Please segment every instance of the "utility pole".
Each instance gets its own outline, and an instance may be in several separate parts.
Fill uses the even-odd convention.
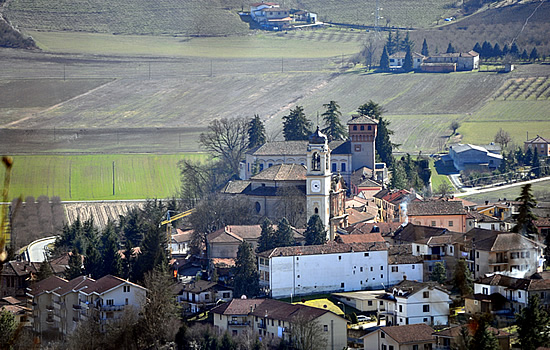
[[[148,77],[150,81],[151,78],[151,62],[148,62]]]
[[[213,77],[213,60],[211,60],[210,63],[210,77]]]
[[[115,195],[115,161],[113,161],[112,164],[112,184],[113,182],[112,193],[114,197]]]
[[[281,58],[281,73],[285,72],[284,71],[284,58]]]
[[[66,64],[64,64],[63,67],[63,79],[65,82],[66,78]]]

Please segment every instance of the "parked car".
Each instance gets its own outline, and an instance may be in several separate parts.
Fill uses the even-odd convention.
[[[358,322],[365,322],[370,321],[370,318],[364,315],[357,315],[357,318]]]

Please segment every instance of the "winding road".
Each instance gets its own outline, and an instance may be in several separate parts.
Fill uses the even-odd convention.
[[[51,236],[53,237],[48,237],[37,240],[29,244],[26,249],[24,253],[24,257],[26,261],[35,262],[43,262],[47,256],[47,252],[48,250],[47,246],[55,242],[57,236]]]

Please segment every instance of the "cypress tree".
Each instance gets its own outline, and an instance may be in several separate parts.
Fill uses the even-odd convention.
[[[425,38],[424,39],[422,46],[421,54],[425,56],[429,56],[429,50],[428,45]]]
[[[258,240],[257,252],[262,252],[274,248],[275,232],[273,228],[272,223],[268,218],[265,218],[261,225],[261,234]]]
[[[388,55],[392,55],[394,52],[395,46],[395,42],[393,39],[392,34],[393,36],[391,29],[388,33],[388,37],[386,45],[385,45],[387,52]]]
[[[406,176],[405,171],[401,162],[399,161],[395,161],[390,168],[392,173],[391,181],[390,182],[390,187],[394,189],[404,189],[407,187]]]
[[[493,48],[493,57],[495,57],[497,58],[502,56],[502,52],[498,43],[495,43],[494,47]]]
[[[265,129],[264,124],[260,118],[256,113],[249,123],[248,136],[248,148],[251,149],[265,144],[266,140]]]
[[[511,46],[509,51],[510,55],[515,58],[519,57],[520,51],[519,53],[519,49],[516,43],[514,42]]]
[[[294,234],[292,229],[287,219],[283,217],[281,220],[279,220],[277,229],[275,233],[275,246],[278,247],[293,246],[295,243]]]
[[[91,276],[92,278],[97,279],[103,276],[103,264],[101,256],[98,250],[95,245],[89,245],[86,251],[86,255],[84,261],[85,270],[86,274]]]
[[[110,221],[106,227],[103,233],[102,238],[102,253],[104,264],[104,269],[103,274],[105,275],[122,276],[122,266],[119,252],[118,240],[112,223]]]
[[[526,61],[527,60],[529,59],[529,56],[526,50],[527,49],[524,49],[521,55],[521,59]]]
[[[53,275],[53,271],[52,270],[49,262],[48,259],[45,259],[40,266],[40,267],[37,273],[37,281],[41,281]],[[70,258],[69,260],[69,269],[70,267]]]
[[[326,239],[326,231],[322,221],[319,215],[315,214],[310,217],[307,224],[307,228],[305,232],[305,245],[320,245],[325,243]]]
[[[65,275],[68,280],[71,280],[77,277],[82,275],[82,256],[78,253],[76,249],[73,249],[70,256],[69,257],[68,266],[65,272]]]
[[[389,57],[388,53],[387,46],[384,46],[383,52],[381,56],[380,63],[380,69],[383,71],[389,71]]]
[[[388,125],[389,127],[390,122],[384,119],[381,115],[378,120],[378,129],[376,137],[375,144],[376,152],[382,162],[386,163],[388,167],[392,166],[394,162],[393,153],[393,145],[390,140],[390,135],[393,134],[393,131],[389,130]]]
[[[489,58],[493,57],[493,48],[491,44],[487,41],[484,41],[484,42],[481,49],[481,56],[485,58]]]
[[[521,187],[521,191],[520,196],[515,200],[521,202],[518,209],[519,213],[516,219],[516,225],[512,228],[512,232],[520,233],[528,238],[534,236],[538,232],[533,222],[537,217],[532,213],[532,209],[536,207],[536,201],[534,197],[531,192],[531,184],[526,184]]]
[[[516,323],[518,327],[518,339],[522,350],[534,350],[540,347],[548,347],[550,344],[550,318],[547,312],[540,304],[540,300],[538,294],[534,294],[529,297],[529,301],[528,306],[522,309],[520,313],[516,314]]]
[[[538,59],[538,52],[536,48],[537,47],[533,47],[533,48],[529,56],[529,59],[534,62]]]
[[[480,44],[478,43],[480,42],[476,42],[475,47],[474,45],[473,51],[478,52],[476,53],[481,54],[482,50],[482,48]]]
[[[403,65],[403,69],[405,72],[409,72],[413,70],[414,66],[411,49],[409,45],[406,50],[406,53]]]
[[[510,51],[508,46],[506,43],[502,49],[502,56],[506,56],[509,52]]]
[[[449,44],[447,48],[446,53],[455,53],[455,49],[452,45],[450,41]]]
[[[245,295],[250,298],[258,295],[259,291],[259,281],[256,260],[252,250],[252,246],[244,240],[239,246],[235,263],[234,294],[238,298],[243,295]]]
[[[323,104],[323,107],[327,110],[322,114],[325,124],[325,128],[321,131],[326,134],[329,140],[329,141],[336,140],[344,140],[346,136],[346,130],[344,126],[340,122],[341,113],[339,110],[340,106],[334,101],[331,101],[327,104]]]
[[[532,162],[532,170],[535,175],[537,178],[541,176],[541,166],[540,159],[538,155],[538,151],[536,149],[533,153]]]

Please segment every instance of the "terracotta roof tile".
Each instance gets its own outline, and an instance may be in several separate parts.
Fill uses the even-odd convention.
[[[473,330],[472,328],[467,326],[468,325],[459,325],[457,326],[451,327],[441,331],[435,332],[432,335],[437,336],[455,338],[459,336],[460,336],[460,334],[462,327],[467,327],[470,334],[473,335]],[[489,327],[489,329],[497,338],[506,337],[510,336],[510,334],[504,331],[491,327]]]
[[[409,203],[408,207],[407,212],[409,216],[448,215],[466,215],[466,211],[461,202],[455,201],[417,201]]]
[[[344,229],[351,234],[362,234],[374,232],[378,231],[384,236],[393,233],[401,227],[402,223],[398,222],[382,222],[378,223],[358,223],[348,227]]]
[[[409,343],[424,342],[429,342],[433,341],[432,333],[434,332],[433,328],[432,328],[426,324],[422,323],[420,324],[407,325],[384,327],[380,328],[380,331],[385,333],[397,342],[401,344]]]
[[[338,235],[338,239],[337,239],[339,243],[358,243],[381,242],[386,242],[380,233],[381,232],[376,232],[374,233],[358,234]]]
[[[258,174],[252,177],[251,180],[258,181],[299,181],[306,180],[306,169],[304,165],[298,164],[280,164],[269,167]]]
[[[347,122],[348,125],[359,124],[364,124],[377,125],[378,123],[378,121],[368,116],[364,115],[353,115],[351,119]]]
[[[333,254],[355,252],[359,252],[380,251],[387,250],[387,246],[385,242],[359,243],[339,243],[331,242],[322,245],[283,247],[276,248],[263,252],[257,255],[265,257],[290,256],[314,255],[321,254]]]

